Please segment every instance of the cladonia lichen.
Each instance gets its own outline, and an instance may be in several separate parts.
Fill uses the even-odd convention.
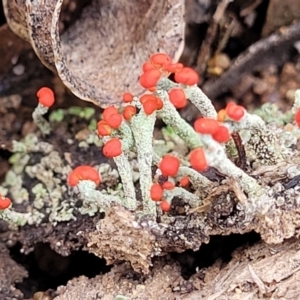
[[[286,162],[292,155],[291,146],[295,145],[300,133],[296,124],[290,124],[290,129],[275,127],[268,115],[266,123],[259,115],[250,114],[245,108],[234,103],[229,103],[225,109],[217,112],[210,101],[197,85],[199,77],[193,70],[178,64],[155,62],[160,53],[150,57],[148,68],[144,67],[139,83],[149,92],[138,98],[127,94],[121,108],[109,107],[104,110],[101,121],[95,124],[95,110],[74,108],[53,112],[50,116],[50,124],[60,122],[69,114],[89,122],[86,129],[75,134],[75,139],[67,140],[70,145],[77,143],[82,151],[90,151],[90,147],[102,147],[103,155],[114,160],[117,170],[106,163],[93,163],[101,178],[96,184],[85,174],[74,174],[77,183],[68,186],[66,182],[74,164],[67,154],[63,154],[50,143],[33,134],[29,134],[21,141],[13,143],[13,154],[10,159],[12,165],[1,188],[2,194],[12,196],[14,204],[22,204],[26,209],[26,213],[18,212],[11,208],[1,214],[3,218],[19,225],[27,223],[40,223],[46,215],[51,223],[74,220],[76,213],[87,214],[92,217],[99,212],[104,212],[113,205],[118,204],[134,212],[139,216],[147,215],[155,219],[157,215],[170,210],[174,204],[174,199],[180,199],[190,210],[202,206],[203,202],[217,185],[225,184],[232,186],[240,209],[245,211],[249,221],[256,214],[265,214],[275,201],[270,195],[270,187],[247,171],[265,166],[273,166]],[[185,106],[188,100],[197,108],[202,117],[196,121],[193,127],[181,117],[177,109]],[[159,118],[167,125],[162,131],[162,137],[155,139],[155,123]],[[223,179],[217,184],[208,174],[211,170]],[[296,92],[296,99],[293,114],[299,110],[300,92]],[[231,134],[238,134],[242,140],[239,145],[231,138]],[[245,160],[244,170],[233,160],[237,158]],[[174,72],[175,83],[167,77]],[[39,157],[38,161],[31,161],[33,155]],[[180,183],[184,177],[189,186]],[[299,167],[295,167],[294,174],[300,173]],[[25,175],[33,184],[25,183]],[[168,158],[172,163],[167,164]]]

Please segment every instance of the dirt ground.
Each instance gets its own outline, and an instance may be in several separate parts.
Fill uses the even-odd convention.
[[[284,220],[292,219],[293,227],[290,233],[281,234],[280,229],[285,224],[274,225],[274,237],[269,238],[267,230],[257,231],[258,224],[243,225],[243,213],[238,211],[234,202],[216,194],[205,217],[200,214],[186,216],[183,204],[178,200],[168,219],[162,216],[158,226],[145,218],[137,228],[132,227],[134,216],[121,208],[113,207],[106,215],[98,213],[92,216],[81,215],[76,209],[82,206],[78,197],[61,189],[61,197],[67,199],[66,206],[75,210],[74,216],[54,214],[50,200],[39,210],[46,216],[38,226],[28,224],[15,230],[10,229],[4,221],[0,221],[0,299],[18,299],[48,300],[101,299],[211,299],[300,299],[300,251],[298,243],[299,229],[299,205],[289,203],[274,213],[282,213]],[[280,112],[288,112],[292,107],[295,90],[300,87],[300,2],[296,0],[235,0],[231,1],[211,0],[186,0],[185,31],[185,47],[179,61],[194,68],[200,75],[201,81],[199,85],[213,102],[217,110],[225,107],[226,103],[233,100],[252,111],[267,103],[276,104]],[[61,177],[64,184],[65,168],[85,163],[102,166],[108,173],[102,188],[117,190],[118,183],[113,162],[105,158],[93,142],[85,144],[102,109],[91,103],[80,100],[67,89],[55,74],[43,66],[28,43],[15,36],[9,29],[0,5],[0,168],[0,181],[5,183],[9,169],[20,170],[22,185],[28,194],[28,202],[13,204],[19,212],[31,211],[34,201],[33,187],[45,179],[37,174],[31,177],[22,173],[25,168],[40,165],[45,157],[52,159],[53,152],[59,158],[53,178]],[[44,139],[40,136],[31,116],[36,104],[36,91],[44,84],[54,89],[56,96],[56,103],[48,116],[53,124],[53,132]],[[65,1],[65,10],[62,16],[62,31],[72,27],[73,19],[78,17],[78,11],[72,9],[72,1]],[[41,145],[31,148],[26,157],[16,157],[12,152],[13,140]],[[190,124],[199,116],[194,106],[190,105],[179,112]],[[219,182],[223,176],[211,170],[205,175],[215,182]],[[293,183],[282,177],[279,182],[285,185],[291,184],[294,190],[298,192],[299,178]],[[162,122],[157,122],[155,134],[162,139]],[[126,232],[135,237],[129,246],[122,236]],[[276,125],[283,127],[288,122],[278,117]],[[275,177],[267,174],[264,180],[271,182]],[[74,107],[80,108],[87,114],[80,114]],[[120,248],[125,256],[117,258]],[[207,225],[203,227],[199,225],[204,220]],[[12,193],[18,193],[11,185]],[[27,136],[34,137],[33,143]]]

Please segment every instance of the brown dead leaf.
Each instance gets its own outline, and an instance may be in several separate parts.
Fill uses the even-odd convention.
[[[139,94],[143,91],[137,84],[140,73],[140,66],[149,58],[150,54],[158,51],[168,53],[174,60],[178,59],[183,47],[184,22],[183,18],[184,10],[184,0],[146,0],[140,1],[125,0],[121,1],[115,0],[94,0],[82,10],[80,18],[61,35],[60,30],[60,20],[63,0],[39,1],[30,2],[5,0],[3,2],[8,23],[14,32],[30,42],[42,62],[49,68],[56,71],[64,83],[75,95],[84,100],[91,101],[99,106],[120,103],[124,92],[129,90],[135,94]]]

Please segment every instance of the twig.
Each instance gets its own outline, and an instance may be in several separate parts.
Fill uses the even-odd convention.
[[[228,71],[222,74],[220,78],[215,81],[210,80],[205,83],[203,87],[204,92],[209,98],[214,99],[229,89],[229,88],[238,83],[242,75],[251,73],[253,70],[264,67],[271,62],[274,64],[279,65],[283,63],[286,59],[283,54],[288,55],[290,50],[295,42],[300,39],[300,22],[289,27],[283,32],[274,34],[265,39],[262,39],[252,45],[244,52],[239,56],[236,59]]]

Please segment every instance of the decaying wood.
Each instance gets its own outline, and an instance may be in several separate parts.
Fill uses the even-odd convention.
[[[111,208],[104,219],[99,221],[96,230],[84,235],[88,242],[86,249],[101,257],[103,257],[110,263],[126,260],[131,262],[133,268],[138,272],[149,273],[151,262],[151,256],[164,255],[171,252],[182,252],[187,249],[198,250],[201,244],[209,242],[210,235],[228,235],[234,233],[242,234],[252,231],[259,233],[263,241],[269,244],[280,244],[286,239],[300,235],[300,205],[298,200],[300,196],[300,188],[296,185],[287,187],[278,181],[272,188],[266,190],[255,203],[251,203],[235,182],[230,181],[230,190],[225,190],[213,199],[208,209],[199,213],[195,210],[189,216],[178,216],[174,218],[166,217],[160,224],[149,220],[142,220],[136,223],[134,214],[122,208],[116,207]],[[270,184],[275,182],[274,178],[286,178],[287,171],[293,166],[289,164],[281,164],[261,171],[266,184]],[[142,240],[143,244],[138,243]]]
[[[10,254],[5,244],[0,243],[0,287],[1,285],[0,292],[0,299],[14,299],[18,298],[22,299],[22,292],[14,287],[15,283],[19,283],[29,275],[26,270],[10,257]]]
[[[179,265],[170,260],[157,259],[154,264],[154,268],[144,280],[132,280],[130,275],[132,271],[126,264],[116,265],[108,274],[100,275],[90,280],[84,276],[71,280],[66,287],[61,287],[57,290],[58,295],[54,300],[69,300],[79,296],[84,300],[99,296],[106,300],[113,300],[118,295],[138,300],[167,299],[198,300],[231,299],[236,300],[243,299],[298,299],[300,288],[299,282],[300,276],[300,251],[297,239],[291,239],[278,246],[267,245],[262,242],[235,251],[230,262],[225,265],[219,260],[210,267],[195,274],[189,280],[185,280],[181,277]]]

